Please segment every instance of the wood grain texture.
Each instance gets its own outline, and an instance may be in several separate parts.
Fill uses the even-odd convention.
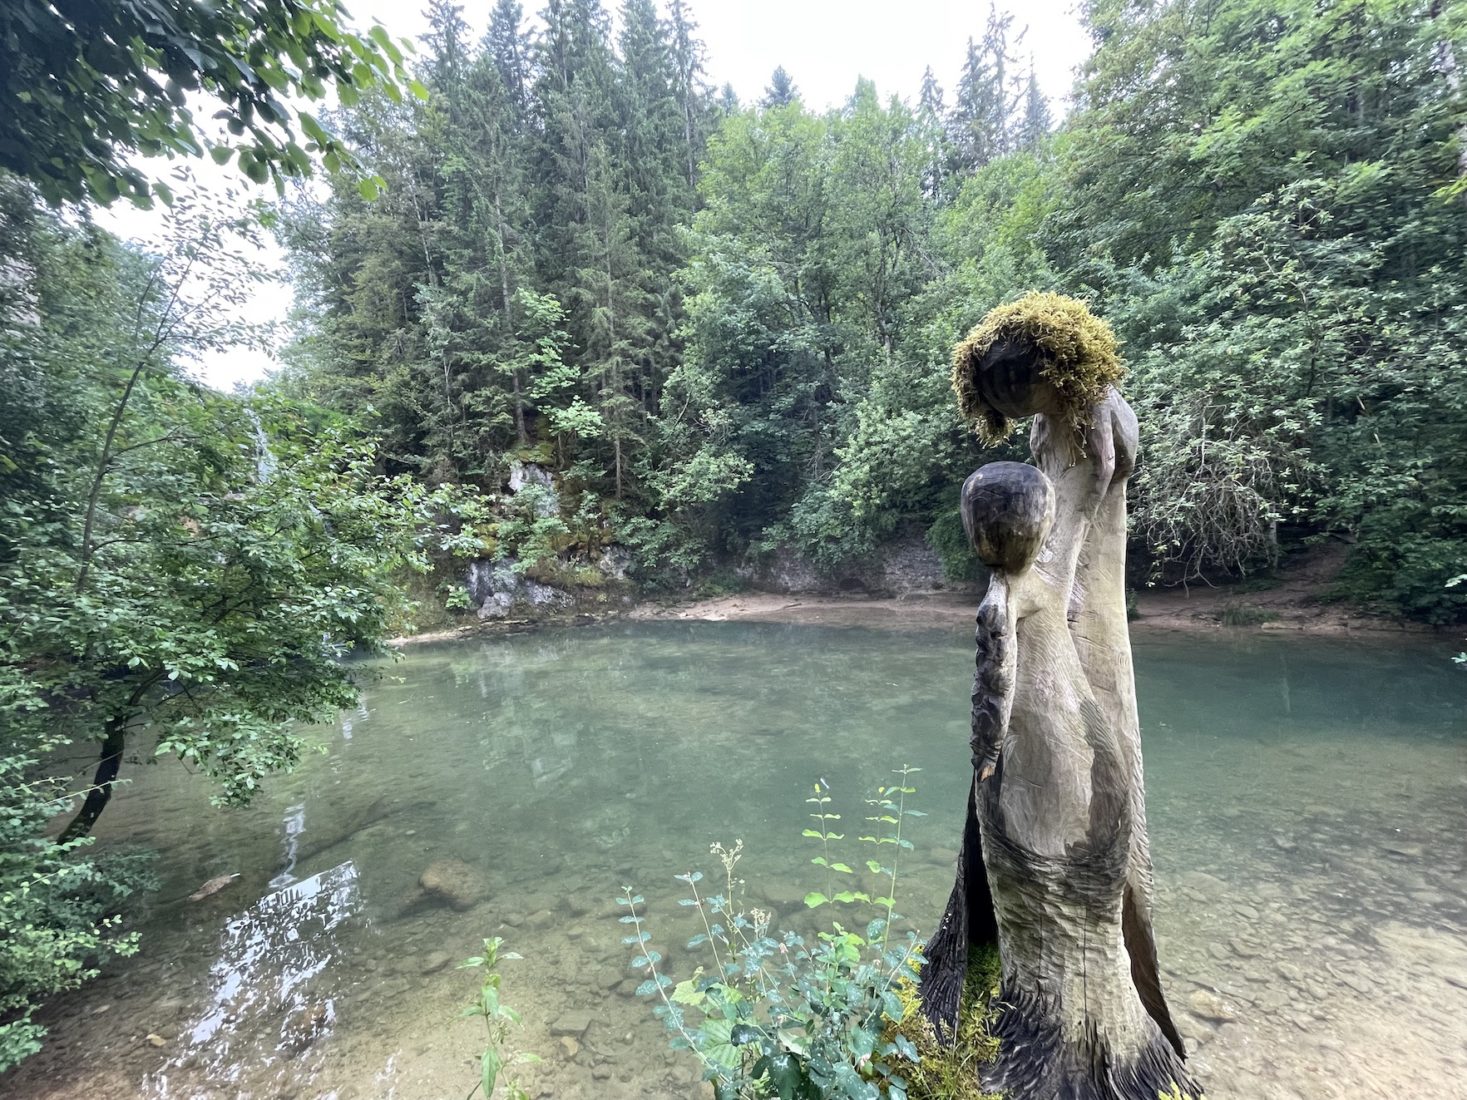
[[[1189,1095],[1199,1091],[1185,1070],[1183,1048],[1162,993],[1152,921],[1152,871],[1146,829],[1142,759],[1124,596],[1126,481],[1136,461],[1136,419],[1118,393],[1109,388],[1078,431],[1053,417],[1038,415],[1030,438],[1037,465],[1022,473],[997,463],[970,477],[961,500],[970,539],[995,571],[978,613],[970,749],[975,771],[954,889],[939,929],[930,941],[922,991],[927,1015],[947,1035],[956,1019],[969,946],[996,937],[1003,962],[1002,1005],[995,1025],[1002,1044],[998,1060],[984,1071],[984,1084],[1015,1100],[1152,1100],[1175,1084]]]

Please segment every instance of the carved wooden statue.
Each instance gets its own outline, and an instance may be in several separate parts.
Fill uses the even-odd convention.
[[[994,1028],[1002,1043],[997,1060],[983,1071],[984,1084],[1015,1100],[1157,1100],[1158,1095],[1201,1095],[1184,1068],[1184,1050],[1161,989],[1152,924],[1152,876],[1145,815],[1141,751],[1125,605],[1126,483],[1137,455],[1137,418],[1111,384],[1121,376],[1113,334],[1078,301],[1037,293],[993,312],[955,352],[954,383],[964,410],[990,439],[1007,435],[1014,418],[1034,416],[1030,442],[1036,465],[1000,461],[977,470],[962,488],[961,510],[972,547],[993,572],[977,616],[977,665],[972,698],[973,779],[955,885],[939,929],[929,942],[922,980],[923,1007],[942,1036],[954,1036],[970,946],[997,940],[1002,961],[1001,1003]]]

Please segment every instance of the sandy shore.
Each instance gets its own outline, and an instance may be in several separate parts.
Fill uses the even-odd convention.
[[[1295,593],[1283,589],[1240,595],[1225,589],[1193,589],[1189,592],[1180,590],[1139,593],[1137,597],[1138,616],[1132,621],[1132,630],[1236,631],[1249,630],[1320,635],[1387,634],[1427,636],[1437,633],[1425,625],[1373,617],[1346,606],[1302,602]],[[848,597],[753,592],[673,604],[642,604],[626,616],[638,620],[756,621],[881,627],[892,629],[920,629],[972,621],[979,597],[972,593],[944,592],[891,597]],[[1241,625],[1228,625],[1224,615],[1230,610],[1239,618],[1255,620]]]
[[[971,624],[979,597],[976,593],[942,592],[883,597],[751,592],[713,598],[642,603],[615,614],[469,623],[457,628],[394,638],[388,644],[393,647],[530,631],[550,626],[589,625],[611,619],[642,621],[748,621],[872,627],[891,630],[918,630]],[[1456,635],[1421,624],[1368,615],[1348,606],[1298,601],[1282,590],[1241,595],[1225,589],[1193,589],[1189,592],[1180,590],[1139,593],[1136,600],[1138,615],[1131,622],[1132,631],[1240,632],[1293,633],[1321,636],[1355,636],[1408,635],[1422,640],[1438,637],[1453,639]]]
[[[559,614],[542,620],[522,619],[481,622],[470,619],[463,626],[392,639],[392,646],[530,631],[552,626],[589,625],[610,619],[708,621],[755,621],[915,630],[971,624],[981,594],[975,591],[942,591],[894,596],[751,592],[711,598],[652,600],[584,613]],[[1335,636],[1409,635],[1424,640],[1438,637],[1455,643],[1460,632],[1367,613],[1356,606],[1325,600],[1339,567],[1338,555],[1319,555],[1264,587],[1231,586],[1152,589],[1136,591],[1132,631],[1248,631]]]

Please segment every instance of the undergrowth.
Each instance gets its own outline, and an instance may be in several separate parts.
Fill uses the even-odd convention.
[[[704,952],[704,963],[680,982],[665,972],[646,917],[645,899],[627,886],[619,899],[630,934],[623,938],[637,953],[630,965],[646,977],[638,989],[670,1032],[670,1045],[697,1058],[718,1100],[980,1100],[976,1068],[997,1049],[984,1030],[996,972],[988,958],[969,976],[979,996],[964,1023],[956,1050],[943,1050],[918,1008],[917,981],[923,960],[916,932],[895,927],[904,919],[896,909],[904,853],[913,847],[903,827],[922,813],[909,807],[913,769],[903,767],[896,783],[880,788],[867,802],[860,836],[866,879],[845,859],[847,828],[823,780],[813,785],[805,838],[820,844],[809,863],[820,870],[803,902],[808,909],[830,908],[841,916],[812,938],[772,928],[773,913],[743,903],[746,885],[735,869],[744,852],[742,842],[710,849],[721,865],[721,881],[708,886],[700,870],[676,876],[690,894],[678,903],[696,913],[703,929],[686,942],[688,950]],[[964,1071],[972,1074],[970,1089],[954,1091],[952,1085]]]
[[[950,1045],[942,1043],[922,1011],[918,985],[904,982],[898,989],[904,1012],[895,1029],[910,1038],[919,1057],[907,1070],[909,1100],[1002,1100],[1001,1093],[985,1092],[980,1083],[980,1069],[998,1056],[999,1040],[990,1033],[1002,975],[997,947],[985,946],[971,950],[961,1003],[956,1041]]]

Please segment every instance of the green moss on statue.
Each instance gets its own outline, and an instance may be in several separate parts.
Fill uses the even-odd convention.
[[[1085,303],[1071,297],[1047,292],[1032,292],[1011,303],[993,309],[953,350],[951,383],[963,415],[974,422],[981,439],[990,444],[1004,440],[1015,428],[1015,410],[994,407],[991,385],[985,385],[980,376],[985,357],[999,347],[1018,348],[1037,357],[1040,377],[1050,385],[1058,414],[1078,429],[1089,408],[1103,395],[1106,387],[1124,376],[1115,335],[1108,324],[1090,312]]]
[[[922,1009],[917,987],[906,983],[898,991],[905,1011],[897,1031],[911,1041],[917,1050],[920,1061],[903,1067],[909,1100],[1002,1100],[1001,1094],[983,1091],[980,1081],[980,1070],[997,1056],[1000,1041],[989,1033],[999,991],[1001,971],[999,955],[995,947],[987,946],[972,950],[966,975],[956,1043],[941,1043]]]

